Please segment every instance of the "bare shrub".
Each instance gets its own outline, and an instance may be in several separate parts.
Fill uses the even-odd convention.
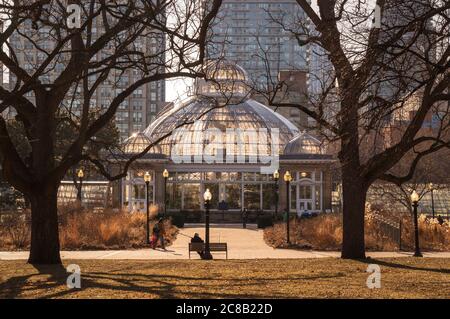
[[[446,251],[450,250],[450,222],[446,221],[444,224],[440,225],[437,219],[428,218],[424,215],[419,215],[419,231],[420,245],[423,250],[438,251]],[[402,241],[405,248],[412,250],[414,247],[414,227],[413,220],[409,215],[408,218],[403,218],[403,224]]]
[[[290,240],[292,245],[302,248],[308,248],[328,250],[336,250],[340,249],[342,234],[342,224],[340,215],[332,214],[334,215],[320,215],[314,218],[302,220],[292,220],[290,230]],[[271,246],[279,248],[283,248],[287,246],[286,241],[286,223],[277,223],[272,227],[266,228],[264,232],[264,240]]]
[[[30,226],[30,215],[29,211],[24,211],[23,213],[13,212],[5,214],[1,216],[0,223],[0,234],[1,236],[0,247],[7,249],[23,249],[29,247],[31,233]]]
[[[83,209],[78,203],[68,205],[64,205],[59,208],[59,224],[60,242],[61,248],[66,250],[101,249],[126,249],[147,247],[146,240],[146,213],[132,213],[110,209],[106,209],[101,212],[94,212],[91,210]],[[23,249],[29,249],[31,232],[30,229],[30,212],[25,210],[25,213],[11,212],[0,216],[0,249],[8,250]],[[169,246],[176,238],[178,232],[178,228],[172,225],[170,220],[165,220],[164,224],[166,231],[166,245]],[[151,231],[156,221],[158,210],[158,206],[153,206],[149,209],[150,223],[149,227]]]
[[[340,250],[342,241],[342,215],[336,214],[324,214],[314,218],[295,221],[291,221],[290,236],[291,246],[302,248],[309,248],[323,250]],[[427,219],[423,214],[419,219],[419,227],[420,245],[423,250],[428,251],[450,251],[450,225],[448,221],[442,225],[435,219]],[[367,250],[391,251],[398,249],[398,242],[389,237],[381,230],[380,223],[375,220],[370,218],[366,218],[365,225],[365,238]],[[264,230],[264,238],[267,244],[276,248],[283,248],[287,247],[286,240],[286,223],[279,223]],[[402,224],[402,249],[412,250],[414,246],[414,232],[412,215],[406,214],[401,216]]]
[[[85,211],[71,212],[62,218],[63,222],[60,226],[60,239],[62,249],[124,249],[146,247],[146,213],[131,213],[123,211],[106,210],[101,213],[96,213]],[[165,220],[166,234],[166,240],[168,246],[175,240],[178,230],[176,227],[171,224],[169,220]],[[158,208],[150,208],[150,216],[155,216],[154,212]],[[149,226],[151,231],[156,220],[152,219]]]

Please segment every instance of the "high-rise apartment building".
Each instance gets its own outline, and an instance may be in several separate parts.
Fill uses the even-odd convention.
[[[302,27],[307,27],[306,15],[295,0],[224,0],[220,12],[212,29],[213,35],[213,42],[208,53],[210,57],[223,57],[235,62],[240,65],[248,72],[250,79],[259,85],[265,86],[276,81],[280,71],[295,70],[308,70],[308,46],[300,46],[295,38],[289,31],[285,31],[278,21],[292,29],[301,31]]]
[[[310,58],[310,44],[299,46],[298,39],[292,34],[293,30],[299,35],[306,33],[310,26],[306,15],[295,0],[224,0],[221,10],[212,29],[213,35],[213,43],[209,48],[208,53],[211,58],[223,57],[240,65],[247,71],[252,86],[264,89],[270,89],[280,82],[284,82],[283,91],[276,95],[282,95],[284,103],[300,104],[305,105],[308,101]],[[276,110],[303,130],[307,130],[309,121],[306,114],[293,107],[276,108]],[[256,94],[253,98],[263,103],[267,103],[264,97]]]
[[[165,81],[159,81],[146,84],[135,90],[120,106],[116,114],[116,124],[120,132],[121,139],[127,138],[134,133],[145,129],[153,120],[158,112],[165,104]],[[48,52],[57,44],[49,35],[50,29],[45,26],[40,26],[38,30],[32,29],[31,20],[26,20],[20,30],[22,35],[16,32],[7,40],[14,51],[20,65],[30,74],[39,67],[46,57],[42,49]],[[112,70],[107,79],[102,82],[91,99],[91,107],[101,110],[107,108],[114,97],[131,84],[142,78],[142,70],[129,68],[124,71]],[[164,36],[154,33],[153,37],[148,36],[137,38],[133,43],[133,49],[153,54],[161,53],[159,58],[164,60]],[[82,87],[77,87],[67,94],[68,98],[60,107],[65,108],[75,115],[80,114],[82,99]],[[65,57],[61,56],[54,64],[53,68],[40,77],[41,83],[50,83],[65,69]],[[16,85],[14,76],[11,72],[7,79],[3,78],[2,85],[6,87]],[[103,34],[100,22],[96,27],[92,28],[92,39],[94,40]],[[114,52],[114,48],[108,47],[98,53],[98,60],[103,59],[110,53]],[[32,34],[39,49],[23,36],[23,34]],[[90,84],[96,80],[97,75],[93,75],[89,77]],[[4,115],[10,118],[15,114],[8,110]],[[31,91],[26,98],[33,100],[34,96]]]

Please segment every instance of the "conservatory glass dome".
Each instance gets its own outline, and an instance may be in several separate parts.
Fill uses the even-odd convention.
[[[302,133],[298,135],[286,144],[284,151],[284,155],[289,155],[310,154],[324,154],[322,143],[316,138],[306,132],[302,132]]]
[[[206,62],[203,68],[207,79],[213,79],[217,81],[222,81],[220,80],[229,81],[237,81],[248,82],[248,75],[246,71],[240,66],[228,60],[222,59],[216,60],[210,60]]]
[[[196,81],[196,89],[189,90],[194,95],[183,101],[166,104],[154,120],[143,132],[134,134],[124,142],[120,155],[116,157],[121,171],[123,161],[133,157],[137,159],[128,169],[127,176],[113,185],[118,204],[130,211],[148,211],[148,205],[152,204],[163,209],[164,214],[175,212],[182,214],[187,222],[201,222],[205,208],[203,195],[208,188],[213,196],[210,205],[212,217],[217,222],[241,222],[242,210],[270,216],[288,206],[298,213],[306,211],[321,212],[331,209],[331,177],[330,168],[333,161],[332,155],[326,154],[320,140],[304,132],[300,132],[296,126],[280,114],[251,98],[247,91],[247,74],[244,69],[228,61],[221,60],[207,63],[202,70],[206,78]],[[274,200],[276,185],[284,181],[273,176],[276,169],[282,172],[289,171],[293,179],[288,197],[281,196],[279,201]],[[154,143],[149,154],[142,155],[142,151]],[[144,172],[149,172],[152,181],[146,183]]]
[[[245,97],[227,103],[224,107],[217,98],[197,94],[191,98],[181,103],[173,105],[169,110],[165,109],[158,117],[144,132],[149,139],[156,140],[166,135],[170,135],[159,143],[162,153],[168,156],[173,155],[175,148],[180,156],[180,149],[184,156],[193,156],[200,155],[207,145],[213,144],[215,149],[222,149],[225,154],[241,156],[256,155],[281,155],[286,144],[294,138],[299,132],[295,125],[281,115],[275,112],[266,106],[252,99]],[[224,83],[228,80],[232,82],[239,81],[246,82],[246,72],[240,67],[230,62],[215,64],[220,69],[213,69],[218,78]],[[197,86],[208,85],[207,81],[197,82]],[[256,138],[253,134],[258,134]]]
[[[196,94],[200,96],[204,96],[216,98],[224,98],[228,100],[233,99],[246,97],[250,90],[248,86],[248,74],[242,67],[230,61],[222,59],[217,60],[211,60],[205,63],[203,70],[206,79],[201,78],[196,80],[195,89]]]
[[[151,144],[151,141],[144,133],[140,132],[139,133],[135,133],[133,134],[123,142],[122,147],[122,151],[127,154],[138,154],[142,152],[146,149],[147,146]],[[151,148],[150,149],[148,153],[153,154],[160,154],[161,152],[160,146],[156,145]]]
[[[153,140],[157,139],[172,132],[170,136],[162,140],[159,145],[163,154],[170,156],[174,147],[182,149],[183,155],[198,156],[207,144],[211,144],[213,139],[219,149],[225,149],[227,154],[242,155],[252,155],[255,150],[261,155],[282,154],[285,145],[298,134],[298,129],[285,118],[267,107],[253,100],[248,99],[238,104],[214,108],[216,104],[207,99],[196,97],[178,106],[174,106],[173,110],[151,124],[144,132],[149,137]],[[244,147],[240,146],[237,140],[229,143],[240,131],[243,135],[247,132],[259,134],[257,139],[242,135]],[[207,136],[206,132],[212,132],[215,136]],[[278,137],[274,136],[278,133]]]

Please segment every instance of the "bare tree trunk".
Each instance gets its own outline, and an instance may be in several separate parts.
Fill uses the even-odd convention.
[[[353,170],[353,174],[350,172],[343,172],[343,236],[341,257],[351,259],[364,259],[365,257],[364,222],[365,203],[367,190],[361,179],[357,177]]]
[[[31,237],[31,243],[30,254],[28,262],[32,264],[61,264],[60,253],[59,237],[58,230],[57,201],[57,194],[58,186],[50,185],[43,188],[30,196],[32,214]]]
[[[341,150],[339,156],[342,168],[343,204],[343,236],[341,258],[358,259],[365,259],[364,221],[365,205],[367,191],[367,187],[361,175],[360,156],[358,128],[358,113],[357,108],[346,107],[347,112],[343,112],[343,136],[341,140]],[[349,99],[342,105],[355,105],[354,99]]]

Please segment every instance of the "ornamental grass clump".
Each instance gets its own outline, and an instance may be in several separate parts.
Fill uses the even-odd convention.
[[[290,225],[290,239],[291,243],[290,248],[307,248],[321,250],[340,250],[342,241],[342,214],[320,214],[319,216],[305,219],[292,219]],[[413,219],[410,214],[396,214],[395,218],[387,212],[378,212],[367,206],[365,218],[365,237],[366,249],[370,251],[394,251],[400,249],[398,238],[387,232],[380,221],[373,216],[375,214],[389,218],[393,221],[397,222],[401,221],[401,250],[413,251],[414,247],[414,228]],[[418,219],[419,229],[420,246],[423,251],[450,251],[450,225],[449,221],[440,224],[438,220],[421,215]],[[277,223],[273,227],[269,227],[264,230],[264,239],[268,245],[277,248],[287,248],[286,239],[286,223]]]
[[[146,213],[134,212],[121,211],[110,209],[105,209],[99,212],[87,209],[83,209],[78,205],[67,205],[59,208],[59,230],[60,246],[62,250],[88,250],[111,249],[128,249],[149,247],[146,243]],[[6,214],[2,215],[0,221],[0,249],[5,250],[24,250],[29,249],[30,241],[30,231],[29,212],[27,216],[26,212]],[[173,225],[169,219],[164,221],[166,233],[166,246],[171,245],[176,238],[179,229]],[[149,229],[152,230],[153,226],[157,221],[158,206],[152,206],[150,209],[150,222]]]
[[[60,227],[60,239],[62,249],[70,249],[74,250],[79,249],[125,249],[147,247],[146,240],[146,214],[139,212],[130,213],[125,211],[120,211],[106,210],[100,213],[96,213],[89,211],[79,211],[68,215],[63,218],[64,222]],[[170,220],[164,220],[166,232],[166,241],[169,245],[175,240],[178,229],[171,224]],[[151,207],[150,212],[151,219],[149,227],[151,231],[157,220],[153,217],[156,217],[157,207]]]

